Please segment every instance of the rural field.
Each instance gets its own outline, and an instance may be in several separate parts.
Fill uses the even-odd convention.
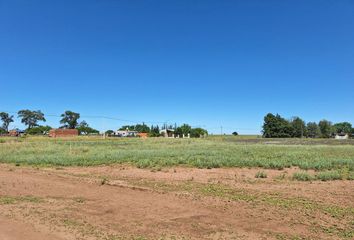
[[[62,139],[53,139],[45,137],[0,138],[0,239],[59,239],[100,239],[104,240],[125,239],[354,239],[354,140],[314,139],[265,139],[253,136],[210,136],[204,139],[126,138],[108,138],[82,137]]]

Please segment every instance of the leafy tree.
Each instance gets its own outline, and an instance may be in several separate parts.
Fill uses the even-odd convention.
[[[114,134],[114,131],[112,130],[108,130],[104,133],[109,136]]]
[[[79,127],[88,127],[89,126],[87,122],[84,120],[80,122],[78,126]]]
[[[20,110],[18,113],[18,117],[21,118],[21,122],[29,127],[27,128],[30,129],[36,126],[38,126],[38,122],[41,121],[45,122],[47,120],[44,118],[44,114],[39,110],[37,111],[33,111],[27,109],[23,110]]]
[[[305,123],[301,118],[297,117],[293,117],[290,123],[292,127],[293,131],[293,132],[292,136],[294,137],[301,138],[305,136],[306,136],[306,127]]]
[[[263,137],[268,138],[284,138],[291,137],[293,134],[293,129],[291,125],[286,119],[282,118],[279,114],[275,115],[269,113],[264,117],[263,132]]]
[[[0,134],[6,134],[8,132],[6,131],[2,128],[0,128]]]
[[[141,133],[148,133],[150,132],[150,128],[146,125],[145,124],[144,122],[143,124],[139,124],[135,125],[134,130]]]
[[[150,128],[146,125],[145,124],[145,123],[141,124],[131,125],[126,125],[122,126],[119,130],[125,131],[126,130],[131,131],[135,131],[143,133],[148,133],[150,132]]]
[[[318,124],[315,122],[310,122],[308,123],[307,124],[307,137],[314,138],[316,138],[320,136],[320,130]]]
[[[48,133],[52,128],[49,126],[36,126],[38,127],[34,127],[26,130],[26,133],[30,135],[43,135]]]
[[[195,128],[191,129],[191,131],[190,136],[194,138],[200,138],[200,137],[208,135],[208,134],[207,130],[206,130],[202,128]]]
[[[61,124],[64,124],[60,127],[62,128],[75,129],[78,125],[78,120],[80,117],[80,115],[81,114],[70,111],[65,111],[65,113],[61,114],[62,119],[60,121]]]
[[[10,123],[14,121],[13,118],[12,114],[11,116],[7,113],[3,112],[0,112],[0,118],[3,123],[2,125],[2,129],[6,132],[8,132],[8,128]]]
[[[318,125],[319,125],[319,127],[322,139],[323,138],[327,138],[331,137],[332,131],[332,123],[329,121],[325,120],[321,120]]]
[[[99,131],[90,127],[89,126],[86,122],[87,121],[83,121],[75,128],[78,130],[79,134],[84,135],[94,134],[98,134],[99,132]]]
[[[150,128],[149,138],[150,137],[158,137],[162,134],[160,134],[160,129],[158,125],[154,126],[152,125]]]
[[[340,122],[342,123],[337,123],[333,125],[333,129],[334,133],[341,134],[341,133],[344,134],[351,134],[352,130],[352,124],[348,122]]]
[[[120,128],[118,129],[122,131],[128,130],[129,131],[134,131],[135,130],[135,126],[133,125],[125,125]]]
[[[232,135],[237,136],[238,135],[238,131],[237,133],[236,131],[232,133]]]
[[[176,128],[175,133],[176,135],[183,136],[183,135],[186,136],[189,134],[191,134],[192,128],[191,126],[187,124],[183,124],[182,126]]]

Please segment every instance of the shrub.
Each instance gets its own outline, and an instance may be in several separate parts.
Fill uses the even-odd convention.
[[[258,178],[267,178],[267,173],[263,171],[260,171],[256,173],[255,177]]]
[[[293,174],[293,178],[294,180],[303,181],[310,181],[314,179],[315,178],[306,172],[297,172]]]

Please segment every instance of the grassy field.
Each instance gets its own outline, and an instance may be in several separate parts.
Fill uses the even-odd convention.
[[[216,136],[203,139],[165,139],[161,138],[139,139],[126,139],[116,138],[105,139],[82,137],[67,139],[51,139],[46,137],[10,138],[0,138],[0,162],[30,165],[59,166],[88,166],[121,163],[127,163],[135,165],[141,168],[145,168],[175,166],[179,165],[202,168],[237,167],[257,167],[269,169],[282,169],[296,166],[304,170],[311,169],[324,172],[319,175],[320,179],[331,178],[345,178],[350,179],[354,178],[354,140],[338,141],[333,139],[327,140],[318,139],[314,140],[308,139],[264,139],[257,137],[229,137]]]

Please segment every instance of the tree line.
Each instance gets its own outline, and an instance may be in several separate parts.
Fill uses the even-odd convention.
[[[149,138],[150,137],[157,137],[161,136],[160,130],[166,129],[170,129],[174,131],[175,136],[189,136],[193,138],[200,138],[200,137],[208,135],[208,131],[202,128],[196,127],[198,128],[193,128],[189,125],[188,124],[184,124],[178,127],[176,123],[173,127],[173,125],[169,125],[165,124],[164,125],[160,127],[159,125],[151,125],[151,127],[148,126],[144,123],[141,124],[131,125],[125,125],[118,129],[120,130],[124,130],[135,131],[143,133],[148,133]],[[105,133],[109,135],[114,134],[114,130],[109,130]]]
[[[263,129],[263,137],[268,138],[300,138],[304,137],[313,138],[328,138],[333,137],[337,134],[347,134],[350,136],[354,133],[354,129],[352,128],[352,124],[348,122],[333,123],[325,119],[318,122],[309,122],[307,123],[299,117],[293,117],[289,120],[286,119],[277,114],[268,113],[264,118]]]
[[[38,124],[41,122],[46,122],[44,114],[39,110],[35,111],[26,109],[20,110],[17,114],[23,124],[27,127],[25,131],[27,134],[34,135],[41,135],[49,132],[53,128],[47,125],[46,126]],[[77,129],[80,134],[97,134],[100,132],[97,130],[92,128],[88,125],[86,121],[79,122],[80,114],[72,111],[66,111],[61,115],[60,124],[61,124],[60,128],[69,129]],[[14,116],[9,114],[5,112],[0,112],[0,119],[2,123],[0,130],[0,133],[8,133],[10,123],[14,122]]]
[[[179,126],[176,124],[173,126],[165,124],[163,126],[153,125],[150,127],[143,123],[142,124],[130,125],[123,126],[118,130],[126,130],[135,131],[143,133],[147,133],[151,137],[157,137],[161,136],[160,129],[173,129],[175,134],[179,136],[185,135],[185,136],[189,135],[191,137],[199,137],[204,136],[208,134],[207,130],[200,128],[192,128],[190,125],[186,124]],[[17,117],[21,119],[21,123],[22,123],[27,127],[25,131],[27,134],[34,135],[40,135],[48,133],[52,128],[47,125],[40,125],[40,123],[46,122],[45,114],[38,110],[32,110],[24,109],[17,112]],[[97,134],[100,132],[95,129],[90,127],[86,121],[79,121],[80,117],[80,113],[73,112],[68,110],[61,114],[60,124],[61,124],[60,128],[67,129],[77,129],[79,133],[84,135],[91,134]],[[9,129],[9,125],[14,121],[14,116],[9,114],[5,112],[0,112],[0,119],[2,123],[0,130],[0,134],[8,133]],[[115,131],[109,130],[105,132],[108,135],[113,135]]]

